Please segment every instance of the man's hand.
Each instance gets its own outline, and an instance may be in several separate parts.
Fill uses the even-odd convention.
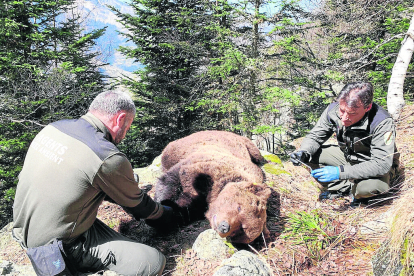
[[[156,219],[146,219],[145,222],[148,225],[152,227],[160,229],[163,228],[168,228],[173,224],[174,220],[174,213],[172,208],[168,206],[163,205],[164,210],[162,216]]]
[[[316,179],[321,182],[329,182],[334,181],[339,179],[339,167],[329,166],[327,166],[322,168],[316,169],[311,171],[311,175]]]
[[[301,164],[298,160],[302,162],[306,162],[309,161],[310,155],[305,151],[300,150],[295,152],[294,152],[290,154],[290,161],[296,166],[300,166]]]

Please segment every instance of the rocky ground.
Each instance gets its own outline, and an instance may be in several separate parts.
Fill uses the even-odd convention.
[[[390,216],[394,199],[399,197],[398,192],[384,196],[383,200],[370,202],[368,206],[352,209],[348,197],[328,202],[317,201],[320,190],[318,186],[305,168],[293,166],[290,162],[286,161],[279,166],[276,174],[266,173],[266,183],[274,190],[268,205],[268,227],[271,232],[271,237],[268,241],[261,238],[249,245],[234,245],[236,250],[246,250],[258,255],[271,269],[274,275],[373,275],[371,260],[376,251],[389,234]],[[212,275],[221,261],[204,261],[193,251],[192,245],[200,233],[210,228],[208,222],[204,220],[195,222],[190,225],[164,233],[158,233],[144,223],[135,221],[119,207],[106,201],[99,209],[99,218],[116,230],[141,242],[157,248],[167,256],[167,264],[163,275],[175,276],[180,275]],[[406,106],[397,127],[397,144],[404,167],[404,178],[400,178],[398,184],[412,183],[414,172],[414,130],[412,126],[414,121],[414,106]],[[0,232],[0,263],[3,263],[1,275],[12,275],[12,271],[24,271],[19,275],[31,275],[29,261],[25,254],[11,238],[9,227]],[[152,196],[155,190],[152,185],[159,172],[159,160],[155,160],[151,167],[136,170],[140,176],[140,184]],[[12,270],[11,266],[10,261],[16,268]],[[301,141],[295,141],[297,147]],[[107,272],[103,275],[114,275]]]

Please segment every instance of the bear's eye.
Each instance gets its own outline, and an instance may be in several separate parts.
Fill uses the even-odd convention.
[[[241,212],[241,207],[239,205],[237,208],[238,212]]]

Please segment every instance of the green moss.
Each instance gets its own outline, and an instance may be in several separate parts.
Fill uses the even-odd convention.
[[[224,242],[228,248],[229,248],[228,253],[232,255],[236,252],[236,249],[230,241],[226,238],[226,240]]]
[[[279,166],[272,164],[268,163],[264,165],[263,168],[265,172],[275,175],[286,174],[291,175],[291,174]]]
[[[401,276],[412,275],[414,275],[412,273],[414,272],[414,268],[412,264],[414,263],[414,252],[410,252],[409,249],[410,239],[408,236],[404,241],[403,247],[401,251],[401,264],[403,264],[403,269],[400,274]]]
[[[409,157],[409,161],[404,164],[406,170],[407,169],[413,169],[414,167],[414,154],[411,154]]]
[[[281,159],[277,156],[273,154],[268,154],[270,155],[264,155],[263,157],[268,161],[279,164],[283,164],[282,163]]]
[[[119,225],[119,221],[116,219],[112,219],[106,224],[112,229],[114,229]]]
[[[281,193],[286,194],[290,194],[291,192],[291,191],[282,187],[279,187],[280,194]]]
[[[304,182],[304,185],[308,185],[306,186],[317,188],[318,191],[321,192],[322,192],[320,185],[316,182],[314,181],[310,181],[308,182]]]

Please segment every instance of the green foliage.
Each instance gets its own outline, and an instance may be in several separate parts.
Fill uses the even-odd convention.
[[[321,210],[316,209],[309,213],[308,212],[300,211],[288,215],[287,227],[284,232],[282,238],[291,240],[297,244],[302,244],[307,247],[310,257],[318,262],[323,256],[323,250],[327,248],[337,237],[334,233],[327,214],[323,214]]]
[[[237,250],[233,245],[231,242],[232,241],[228,238],[226,238],[225,240],[224,238],[224,243],[229,249],[228,248],[228,253],[231,255],[233,255]]]
[[[403,276],[408,275],[412,275],[414,272],[414,253],[412,249],[413,244],[414,246],[413,237],[408,235],[407,236],[402,246],[401,253],[401,264],[403,264],[403,268],[400,274],[401,275]]]
[[[164,1],[141,0],[131,2],[135,15],[125,14],[111,6],[121,22],[130,32],[122,34],[136,45],[134,47],[121,47],[120,51],[125,55],[142,63],[145,67],[135,73],[139,76],[140,82],[125,78],[122,82],[134,95],[139,118],[135,123],[135,127],[131,136],[123,143],[134,148],[135,152],[129,151],[131,158],[140,165],[150,162],[153,158],[161,152],[168,142],[182,137],[198,130],[220,128],[216,119],[226,113],[211,108],[209,99],[204,96],[209,82],[200,77],[212,58],[214,63],[221,62],[213,59],[220,57],[216,53],[227,46],[217,37],[222,37],[229,32],[222,24],[230,11],[230,7],[223,1],[214,2],[189,0],[176,2]],[[216,103],[221,104],[220,98],[216,98]],[[213,74],[221,75],[220,71]]]
[[[367,72],[367,77],[373,84],[376,89],[374,96],[378,103],[385,107],[386,105],[388,85],[396,58],[400,48],[403,37],[401,34],[408,30],[409,22],[409,18],[402,18],[394,13],[390,13],[383,24],[383,26],[388,37],[375,41],[368,38],[366,44],[361,47],[370,51],[374,51],[372,57],[376,62],[375,70],[371,70]],[[413,83],[412,78],[407,78],[404,87],[404,91],[409,94],[412,89],[414,83]],[[401,11],[406,10],[403,6],[399,5],[396,9]],[[413,70],[413,65],[411,62],[407,71]]]
[[[91,50],[95,45],[95,41],[103,34],[104,29],[85,32],[80,25],[80,17],[73,12],[75,1],[69,0],[47,1],[43,0],[34,2],[5,0],[0,3],[0,156],[0,227],[7,223],[11,218],[14,195],[17,182],[17,177],[23,165],[24,157],[31,141],[41,128],[53,121],[65,118],[76,118],[85,113],[93,97],[104,88],[104,75],[100,73],[96,58],[100,53]],[[65,18],[60,16],[69,11],[72,17]]]
[[[112,7],[122,23],[131,32],[123,34],[128,40],[135,43],[135,47],[120,47],[122,53],[141,62],[146,67],[136,72],[141,82],[136,82],[129,79],[122,82],[135,94],[140,117],[136,124],[139,130],[133,138],[141,145],[145,145],[136,156],[159,154],[164,146],[170,141],[184,136],[198,130],[209,129],[229,130],[249,137],[254,134],[265,137],[283,133],[284,129],[279,126],[273,126],[272,122],[260,123],[262,116],[280,117],[279,104],[284,101],[293,105],[298,103],[299,96],[287,89],[281,88],[266,80],[272,74],[263,73],[269,56],[264,47],[266,34],[259,31],[259,25],[267,22],[273,15],[259,11],[267,4],[272,5],[273,1],[260,2],[260,1],[231,2],[223,1],[197,1],[189,0],[178,2],[143,0],[131,2],[135,15],[125,14]],[[280,11],[291,1],[279,1]],[[133,141],[127,143],[133,147]]]

